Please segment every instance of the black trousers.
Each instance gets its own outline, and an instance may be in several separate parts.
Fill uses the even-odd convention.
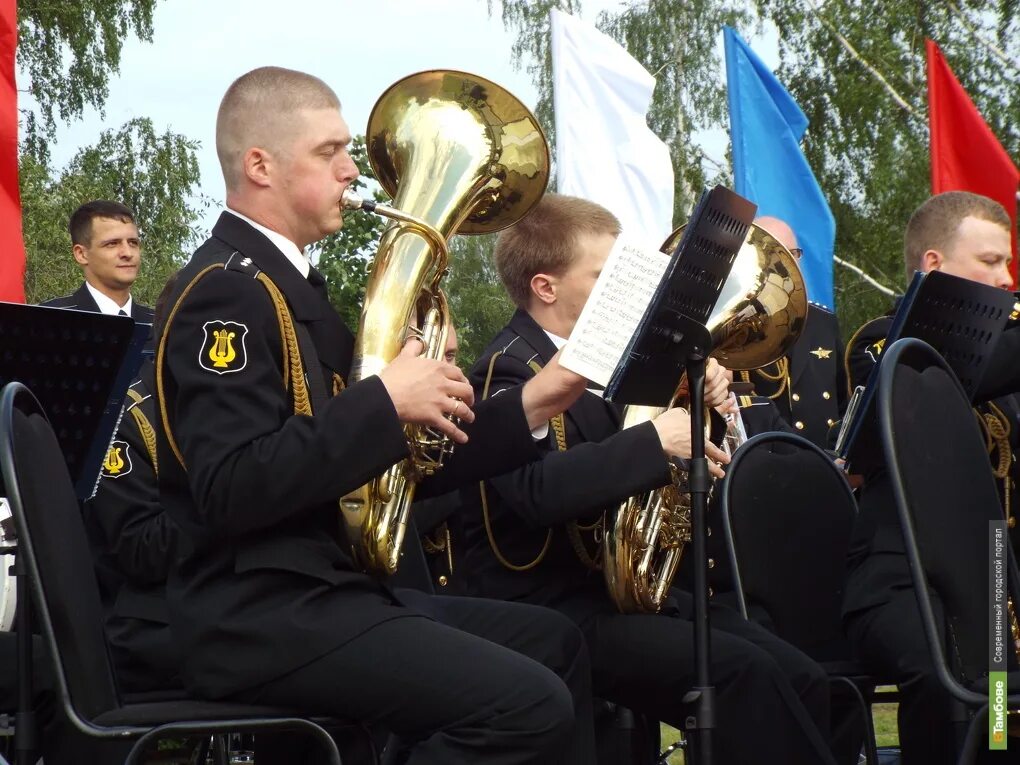
[[[299,707],[312,712],[357,719],[386,728],[411,747],[408,762],[415,765],[469,763],[594,763],[594,748],[589,661],[581,633],[573,623],[554,611],[534,606],[471,598],[448,598],[401,591],[401,598],[433,617],[403,617],[382,623],[345,645],[299,669],[237,698],[242,701]],[[395,615],[406,610],[395,606]]]
[[[818,665],[794,647],[727,607],[711,606],[711,653],[710,676],[716,690],[716,716],[713,737],[714,762],[720,765],[756,765],[763,762],[812,765],[834,763],[827,743],[829,724],[829,691],[827,677]],[[594,692],[598,696],[642,712],[681,729],[690,710],[682,702],[683,695],[694,685],[694,632],[692,620],[693,599],[687,592],[672,590],[674,600],[657,615],[601,613],[581,622],[591,655]]]

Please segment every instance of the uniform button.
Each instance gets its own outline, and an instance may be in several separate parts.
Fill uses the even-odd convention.
[[[712,535],[712,531],[711,527],[707,527],[706,536],[710,536],[709,537]]]
[[[829,392],[825,391],[822,395],[823,399],[828,400],[831,398],[831,394]]]
[[[445,587],[448,583],[448,579],[445,575],[441,575],[438,580],[440,585]]]
[[[1008,524],[1009,528],[1014,528],[1016,525],[1016,518],[1014,517],[1010,517],[1008,521]]]
[[[709,597],[713,597],[714,595],[714,591],[710,586],[708,589],[708,593]]]
[[[710,558],[708,560],[708,568],[711,569],[715,567],[715,564],[714,559]]]
[[[836,421],[833,419],[829,418],[828,420],[827,418],[827,425],[831,427]]]
[[[795,424],[796,429],[801,430],[803,430],[805,426],[803,422],[799,421],[798,420]]]
[[[796,402],[800,400],[800,398],[799,394],[793,392],[792,396],[792,400]]]

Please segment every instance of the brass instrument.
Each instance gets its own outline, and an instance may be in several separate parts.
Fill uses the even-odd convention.
[[[713,340],[712,356],[730,370],[749,370],[768,365],[786,354],[803,329],[807,314],[807,291],[795,256],[762,227],[751,225],[708,324]],[[686,543],[691,540],[691,511],[686,472],[671,463],[672,484],[631,498],[620,505],[608,526],[605,539],[603,571],[610,596],[621,612],[657,613],[673,580]],[[668,407],[628,406],[624,413],[623,428],[654,419]],[[672,253],[684,230],[683,225],[671,234],[660,249]]]
[[[440,360],[445,350],[449,313],[439,283],[448,267],[447,240],[456,233],[489,233],[510,226],[527,213],[544,193],[549,173],[549,148],[533,114],[512,94],[484,78],[456,71],[436,70],[414,74],[395,83],[377,101],[370,116],[367,131],[367,151],[377,179],[393,200],[393,207],[363,202],[353,193],[343,195],[342,207],[371,209],[393,221],[382,235],[366,291],[349,381],[353,383],[382,371],[399,353],[410,333],[422,339],[427,357]],[[395,572],[416,483],[440,469],[452,446],[440,431],[409,424],[405,428],[410,456],[340,500],[342,524],[356,559],[366,570],[383,574]]]

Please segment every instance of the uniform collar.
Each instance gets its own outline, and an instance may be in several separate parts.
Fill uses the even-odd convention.
[[[298,271],[306,280],[312,266],[307,256],[296,244],[281,234],[268,228],[237,211],[227,207],[225,211],[244,221],[261,233],[271,242]]]
[[[133,302],[130,294],[127,301],[123,306],[119,305],[112,299],[98,290],[85,280],[85,287],[95,302],[100,312],[105,315],[119,315],[122,310],[130,317],[132,313],[132,306]]]

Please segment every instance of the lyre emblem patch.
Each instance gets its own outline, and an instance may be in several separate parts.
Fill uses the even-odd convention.
[[[103,463],[102,470],[102,478],[120,478],[130,473],[132,469],[132,463],[128,443],[121,440],[115,440],[111,444]]]
[[[220,375],[241,371],[246,364],[245,336],[249,330],[245,325],[237,322],[215,320],[203,324],[204,337],[199,356],[199,364],[202,368]]]

